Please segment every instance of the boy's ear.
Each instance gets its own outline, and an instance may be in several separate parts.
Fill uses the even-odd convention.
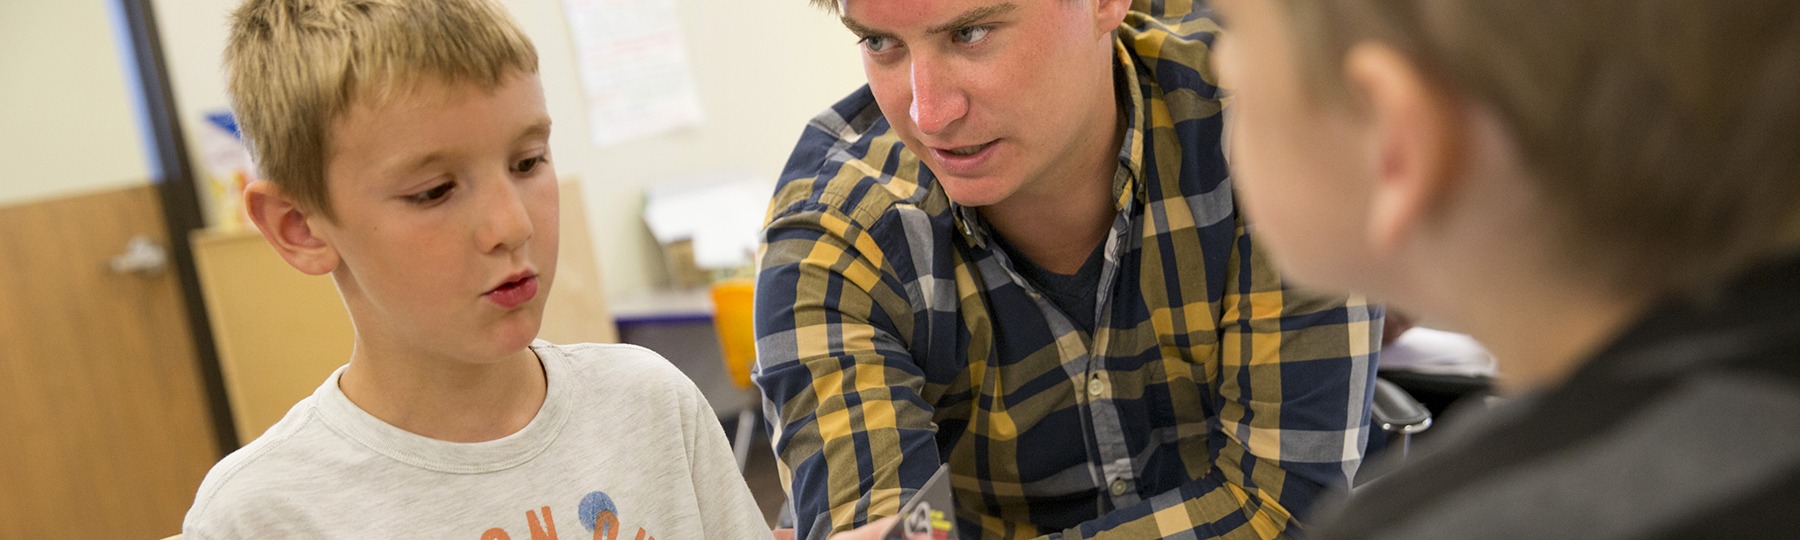
[[[1101,36],[1108,35],[1122,23],[1132,4],[1132,0],[1096,0],[1095,4],[1096,10],[1096,30]]]
[[[333,272],[340,260],[338,254],[327,238],[314,228],[312,221],[314,217],[304,210],[273,181],[262,180],[246,185],[243,196],[245,207],[250,219],[277,253],[292,266],[308,275],[321,275]]]
[[[1362,44],[1353,47],[1346,55],[1344,66],[1347,83],[1363,98],[1366,108],[1374,170],[1368,235],[1371,247],[1381,255],[1395,252],[1424,224],[1454,185],[1466,143],[1462,100],[1423,73],[1414,62],[1390,47],[1378,44]]]

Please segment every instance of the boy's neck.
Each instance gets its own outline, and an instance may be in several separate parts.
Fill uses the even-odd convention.
[[[1498,359],[1501,373],[1498,383],[1504,393],[1511,394],[1554,386],[1562,383],[1651,309],[1654,295],[1612,291],[1602,282],[1558,281],[1554,276],[1512,274],[1520,279],[1505,279],[1497,272],[1475,279],[1483,283],[1439,290],[1465,291],[1454,297],[1439,295],[1442,312],[1456,330],[1467,332],[1482,342]]]
[[[463,443],[491,441],[516,433],[531,422],[543,405],[547,391],[547,381],[541,362],[529,347],[496,362],[474,363],[373,351],[359,342],[339,382],[339,387],[351,402],[382,421],[412,433],[438,440]]]

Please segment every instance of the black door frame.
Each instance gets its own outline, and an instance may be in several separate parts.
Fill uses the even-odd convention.
[[[153,174],[159,189],[175,273],[178,277],[197,362],[212,413],[219,457],[239,448],[238,438],[227,398],[220,366],[190,246],[190,233],[205,227],[203,213],[176,108],[151,0],[116,0],[123,20],[137,80],[129,81],[140,93],[145,130],[149,135],[149,150],[155,157]]]

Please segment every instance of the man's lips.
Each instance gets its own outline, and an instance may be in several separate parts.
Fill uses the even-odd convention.
[[[929,146],[934,152],[945,155],[949,157],[966,157],[971,156],[990,146],[994,141],[970,145],[947,146]]]
[[[972,145],[955,145],[927,146],[930,150],[932,170],[940,175],[967,177],[980,175],[990,171],[992,159],[997,150],[999,139]]]

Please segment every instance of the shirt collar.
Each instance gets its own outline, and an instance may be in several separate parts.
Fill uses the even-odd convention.
[[[1116,174],[1113,188],[1116,208],[1122,211],[1126,210],[1134,197],[1137,184],[1141,183],[1142,164],[1146,135],[1147,115],[1138,67],[1123,40],[1115,38],[1115,75],[1116,93],[1124,120],[1123,138],[1118,157],[1120,168]]]

